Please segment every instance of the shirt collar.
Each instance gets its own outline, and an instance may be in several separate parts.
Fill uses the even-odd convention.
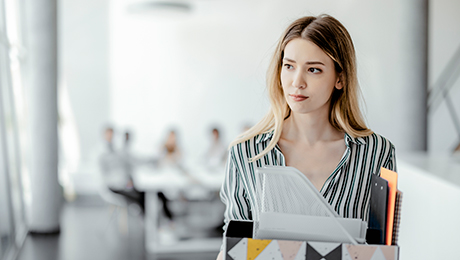
[[[344,137],[346,145],[349,146],[350,144],[350,142],[355,144],[358,145],[366,144],[366,143],[365,139],[361,137],[357,137],[355,138],[351,136],[347,133],[346,132]],[[272,136],[273,138],[274,130],[271,130],[269,131],[261,134],[257,137],[256,142],[257,144],[271,140]]]
[[[273,136],[274,130],[271,130],[267,132],[261,134],[257,137],[256,142],[258,144],[262,142],[270,141]]]
[[[344,137],[346,145],[349,146],[350,142],[358,145],[366,144],[366,143],[365,139],[361,137],[357,137],[355,138],[351,136],[347,133],[345,133],[345,137]]]

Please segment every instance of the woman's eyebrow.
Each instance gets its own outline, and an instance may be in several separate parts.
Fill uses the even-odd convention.
[[[308,61],[304,64],[311,65],[321,65],[325,66],[325,64],[323,62],[319,61]],[[294,63],[296,63],[296,61],[292,59],[285,57],[284,56],[283,60]]]
[[[295,62],[295,60],[288,58],[284,57],[283,60],[290,62],[296,63]]]
[[[318,61],[308,61],[304,64],[312,65],[316,65],[317,64],[325,66],[326,65],[322,62]]]

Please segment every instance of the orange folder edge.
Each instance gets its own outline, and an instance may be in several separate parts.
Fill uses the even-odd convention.
[[[392,244],[393,227],[394,221],[395,202],[396,200],[397,184],[398,176],[396,172],[390,170],[382,167],[381,169],[380,176],[381,177],[388,181],[389,191],[388,201],[387,216],[387,232],[385,240],[387,246]]]

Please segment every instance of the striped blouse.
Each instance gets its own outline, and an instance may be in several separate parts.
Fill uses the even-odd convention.
[[[350,218],[359,218],[367,221],[368,217],[371,185],[371,174],[380,175],[380,168],[384,167],[396,172],[395,149],[392,143],[383,137],[375,133],[365,137],[354,138],[347,134],[344,135],[346,149],[337,167],[325,182],[320,192],[340,216]],[[230,149],[227,163],[225,179],[222,186],[220,194],[222,200],[226,207],[224,215],[224,230],[226,230],[229,220],[252,220],[251,210],[256,195],[249,191],[255,190],[254,176],[256,167],[271,166],[285,166],[285,158],[278,145],[257,161],[251,163],[247,160],[262,152],[272,138],[273,132],[267,132],[256,136],[242,143],[235,145]]]

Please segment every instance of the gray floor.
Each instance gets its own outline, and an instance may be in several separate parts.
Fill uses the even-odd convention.
[[[94,259],[101,260],[116,260],[120,259],[141,260],[175,260],[182,259],[198,260],[216,259],[217,252],[210,253],[165,255],[158,256],[146,254],[144,243],[143,216],[136,214],[136,210],[130,210],[127,232],[124,217],[126,212],[120,211],[118,215],[112,214],[113,206],[112,208],[97,197],[83,198],[79,197],[75,202],[64,204],[61,217],[61,230],[60,234],[52,235],[41,235],[29,234],[19,255],[18,260],[79,260],[83,259],[88,260]]]

